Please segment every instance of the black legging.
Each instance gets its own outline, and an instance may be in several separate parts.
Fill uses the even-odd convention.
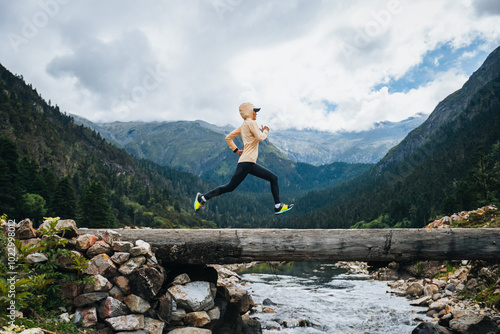
[[[225,185],[217,187],[204,195],[205,199],[208,200],[212,198],[223,194],[228,192],[232,192],[245,178],[249,174],[250,174],[263,179],[269,181],[271,185],[271,191],[276,205],[280,203],[279,194],[278,177],[273,173],[269,170],[263,167],[258,164],[251,162],[242,162],[237,164],[237,168],[231,179],[229,183]]]

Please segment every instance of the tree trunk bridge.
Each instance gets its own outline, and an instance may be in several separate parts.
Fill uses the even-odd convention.
[[[255,261],[319,261],[324,262],[347,261],[396,261],[400,262],[422,260],[500,260],[500,229],[491,228],[479,229],[452,229],[371,229],[367,230],[325,229],[112,229],[122,235],[122,240],[134,242],[139,239],[150,243],[158,259],[164,263],[201,264],[216,264],[239,263]],[[80,229],[80,234],[98,234],[99,229]]]

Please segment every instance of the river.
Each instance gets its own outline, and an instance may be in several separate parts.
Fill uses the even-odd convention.
[[[403,334],[410,333],[420,323],[414,318],[426,316],[417,314],[422,308],[410,306],[406,298],[394,296],[385,281],[371,280],[367,275],[348,275],[345,270],[337,268],[334,264],[306,263],[290,263],[285,266],[273,267],[266,265],[258,266],[240,274],[242,279],[258,307],[267,299],[276,304],[270,306],[276,313],[259,312],[252,315],[262,323],[263,333],[296,333],[307,334],[311,333],[372,334]]]

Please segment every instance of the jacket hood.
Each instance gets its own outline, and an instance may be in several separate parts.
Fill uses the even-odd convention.
[[[252,116],[252,114],[254,106],[252,103],[248,102],[247,102],[240,105],[239,110],[241,116],[244,120]]]

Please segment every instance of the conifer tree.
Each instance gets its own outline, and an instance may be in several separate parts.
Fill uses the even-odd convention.
[[[17,212],[17,208],[20,198],[20,192],[18,188],[18,180],[19,174],[17,162],[18,158],[17,148],[14,142],[7,138],[3,137],[0,140],[0,206],[1,214],[6,213],[8,216],[15,217]]]
[[[80,199],[78,224],[84,227],[101,228],[108,228],[115,227],[115,219],[112,213],[111,208],[107,199],[105,189],[101,182],[92,182],[84,191]]]
[[[62,218],[70,219],[74,219],[76,215],[76,198],[74,189],[70,181],[69,177],[63,177],[59,182],[55,190],[54,195],[52,210],[54,216],[58,216]]]

